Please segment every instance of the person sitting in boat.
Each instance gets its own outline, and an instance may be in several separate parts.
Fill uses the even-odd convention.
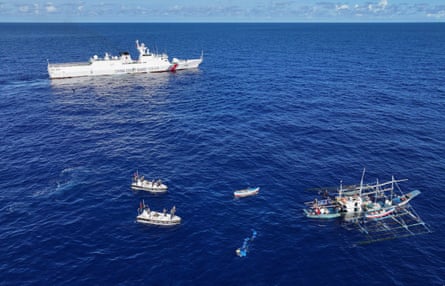
[[[316,207],[315,209],[315,213],[316,215],[320,215],[321,213],[320,208]]]

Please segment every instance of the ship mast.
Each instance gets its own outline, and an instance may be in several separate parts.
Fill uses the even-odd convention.
[[[365,167],[363,170],[361,179],[360,184],[359,194],[360,196],[362,195],[363,183],[365,172]]]

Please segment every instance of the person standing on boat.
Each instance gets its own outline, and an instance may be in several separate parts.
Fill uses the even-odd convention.
[[[313,208],[317,208],[318,206],[318,200],[316,197],[313,202]]]
[[[323,197],[327,199],[330,198],[328,190],[325,190],[323,193]]]
[[[170,218],[171,220],[174,216],[176,211],[176,207],[174,206],[173,206],[170,213]]]

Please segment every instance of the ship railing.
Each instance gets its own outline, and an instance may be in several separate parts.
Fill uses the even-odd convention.
[[[74,62],[72,63],[60,63],[48,64],[48,67],[52,68],[53,67],[61,67],[76,66],[89,65],[92,63],[90,62]]]

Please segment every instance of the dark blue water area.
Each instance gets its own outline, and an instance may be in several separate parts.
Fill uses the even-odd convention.
[[[0,24],[0,271],[0,285],[443,285],[445,281],[444,204],[445,158],[445,24]],[[423,193],[411,202],[420,217],[431,227],[432,233],[363,245],[355,244],[363,238],[360,232],[345,229],[339,220],[315,221],[303,217],[304,202],[312,200],[317,194],[312,188],[359,183],[364,166],[366,182],[390,180],[392,176],[410,179],[400,184],[404,191],[419,189]],[[135,39],[146,43],[152,51],[167,52],[171,58],[198,58],[203,50],[204,61],[197,71],[57,80],[48,80],[47,62],[87,61],[92,55],[128,51],[136,58]],[[175,206],[184,223],[174,228],[153,227],[135,223],[136,210],[142,198],[155,211]],[[154,195],[130,189],[131,176],[136,170],[150,178],[162,178],[170,188],[166,195]],[[238,258],[234,252],[251,233],[251,228],[259,232],[246,258]],[[233,191],[248,186],[261,186],[260,195],[243,199],[233,199]]]

